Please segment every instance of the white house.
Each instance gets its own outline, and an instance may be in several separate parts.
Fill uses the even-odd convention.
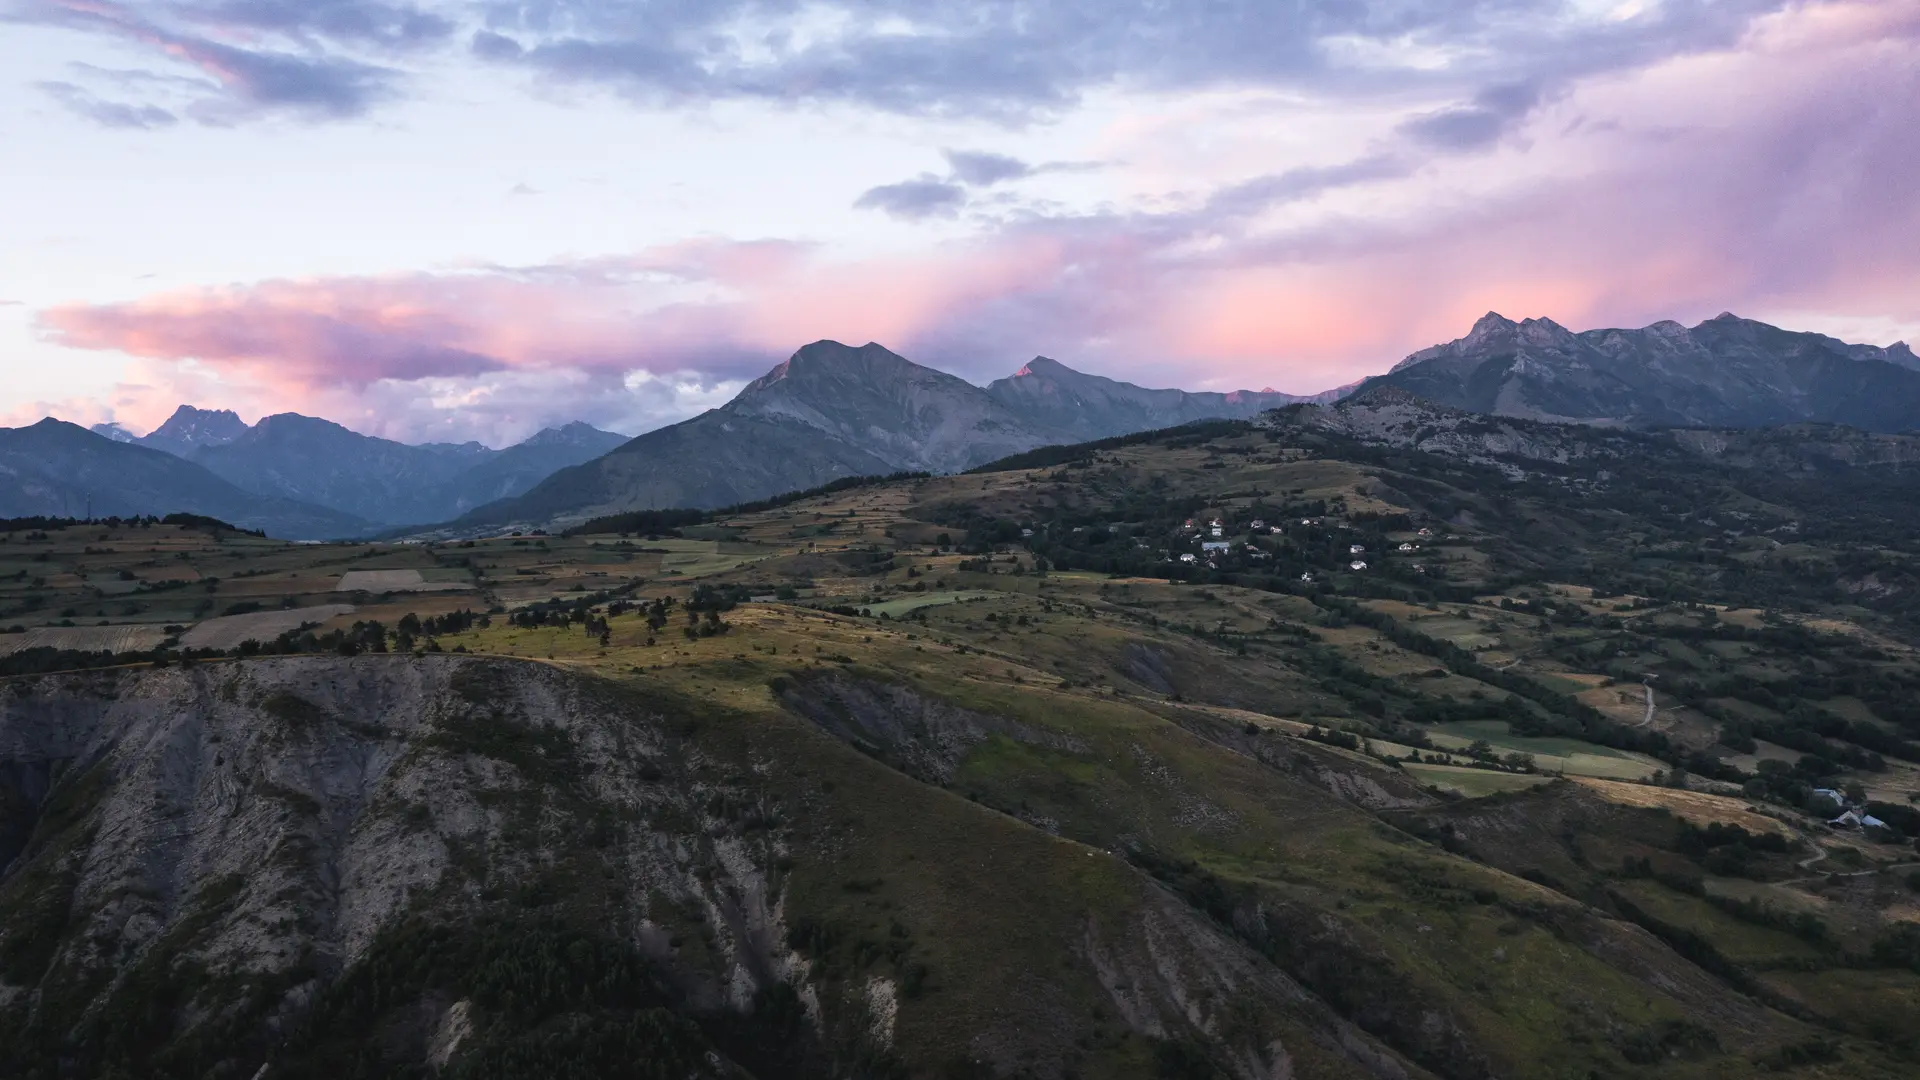
[[[1417,535],[1422,538],[1429,538],[1434,534],[1430,528],[1423,528],[1419,530]]]
[[[1259,530],[1265,528],[1265,523],[1263,519],[1253,519],[1250,524],[1250,528],[1254,530]]]
[[[1304,572],[1299,579],[1304,583],[1309,583],[1314,580],[1312,574],[1309,572]]]
[[[1399,545],[1398,550],[1402,552],[1410,552],[1416,550],[1415,546],[1409,542],[1404,542]]]
[[[1358,555],[1364,553],[1366,549],[1363,545],[1355,544],[1350,546],[1350,554]]]
[[[1350,563],[1350,569],[1357,571],[1364,571],[1368,565],[1365,561],[1357,560]]]
[[[1179,560],[1184,563],[1195,563],[1197,558],[1195,554],[1191,553],[1184,553],[1179,556]]]
[[[1220,524],[1215,524],[1210,527],[1210,532],[1213,537],[1221,537],[1223,534],[1223,528]]]

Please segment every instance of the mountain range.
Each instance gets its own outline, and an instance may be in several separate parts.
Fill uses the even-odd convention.
[[[1417,352],[1366,385],[1393,385],[1438,404],[1498,415],[1643,427],[1759,427],[1802,422],[1838,423],[1877,432],[1920,429],[1920,359],[1902,342],[1886,348],[1849,344],[1824,335],[1785,330],[1725,313],[1690,328],[1668,320],[1639,329],[1599,329],[1576,333],[1544,317],[1515,322],[1490,311],[1462,339]]]
[[[303,506],[298,528],[351,519],[362,533],[448,523],[423,535],[555,526],[628,510],[730,506],[858,475],[960,471],[1044,445],[1074,443],[1212,419],[1244,419],[1291,405],[1332,403],[1354,392],[1394,389],[1440,406],[1481,414],[1627,428],[1753,428],[1813,422],[1891,433],[1920,429],[1920,360],[1903,342],[1882,349],[1723,314],[1689,328],[1671,320],[1639,329],[1572,331],[1544,317],[1517,322],[1489,312],[1463,338],[1414,353],[1383,375],[1307,398],[1267,390],[1208,393],[1148,388],[1080,372],[1044,355],[984,387],[910,361],[880,346],[821,341],[806,345],[719,408],[631,440],[575,422],[497,452],[477,443],[409,445],[356,433],[330,421],[286,412],[248,426],[235,413],[182,406],[159,430],[139,438],[112,424],[94,429],[102,439],[165,452],[194,463],[242,492]],[[42,489],[57,488],[61,470],[47,465],[36,472]],[[149,503],[190,496],[154,490]],[[47,505],[46,497],[12,502]]]
[[[290,413],[267,416],[251,427],[230,410],[208,410],[182,404],[161,428],[138,438],[115,424],[96,425],[92,433],[116,444],[164,452],[195,465],[244,493],[325,510],[328,532],[312,533],[307,526],[269,516],[270,533],[299,538],[324,538],[370,534],[396,525],[429,523],[449,519],[484,504],[521,494],[560,468],[595,458],[626,441],[626,437],[577,422],[544,430],[514,446],[497,451],[476,442],[411,445],[356,433],[332,421]],[[186,495],[171,488],[148,489],[145,504],[131,492],[122,492],[113,505],[139,505],[142,512],[169,508]]]
[[[1172,389],[1151,389],[1081,372],[1039,356],[1015,374],[983,388],[910,361],[873,342],[856,348],[831,340],[806,345],[719,409],[639,437],[597,460],[558,472],[520,497],[481,508],[455,524],[484,528],[513,523],[566,524],[608,513],[668,507],[719,507],[820,485],[843,477],[908,471],[955,472],[1043,445],[1077,442],[1215,418],[1246,418],[1279,406],[1336,397],[1342,390],[1310,399],[1275,392],[1195,393]]]
[[[161,450],[109,439],[73,424],[49,418],[25,428],[0,428],[0,517],[122,517],[179,512],[201,514],[284,538],[311,539],[365,535],[373,530],[369,522],[348,513],[287,498],[243,490],[197,464]]]

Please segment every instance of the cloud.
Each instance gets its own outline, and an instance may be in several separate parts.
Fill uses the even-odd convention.
[[[65,26],[144,45],[162,57],[198,70],[199,79],[170,78],[149,73],[109,72],[86,65],[74,65],[82,75],[103,75],[124,85],[144,81],[148,93],[163,94],[171,108],[152,102],[133,106],[101,101],[84,89],[64,83],[50,84],[47,90],[69,107],[114,126],[155,126],[163,115],[185,114],[209,123],[227,124],[268,115],[288,115],[325,121],[358,117],[397,96],[402,72],[364,56],[350,55],[342,46],[385,53],[421,47],[448,37],[452,24],[418,9],[358,0],[328,0],[299,4],[284,2],[203,4],[172,0],[135,6],[109,0],[25,0],[14,20]]]
[[[613,5],[594,0],[497,1],[483,5],[485,26],[469,39],[472,55],[560,81],[608,86],[637,99],[664,103],[740,99],[856,104],[897,113],[983,117],[1017,123],[1058,114],[1100,87],[1169,92],[1234,86],[1299,89],[1334,97],[1442,88],[1528,84],[1638,66],[1666,56],[1725,46],[1758,14],[1788,6],[1789,0],[1671,0],[1632,14],[1597,15],[1562,0],[1411,0],[1386,6],[1341,0],[1311,0],[1279,5],[1262,0],[1222,0],[1202,5],[1146,0],[998,0],[966,5],[929,5],[920,0],[706,0],[700,3]],[[1459,139],[1483,131],[1491,108],[1434,123],[1439,137]]]
[[[982,151],[958,151],[949,149],[943,152],[949,163],[952,178],[961,183],[974,186],[988,186],[1004,181],[1026,177],[1035,171],[1032,166],[1014,157]]]
[[[1401,130],[1418,142],[1446,150],[1471,150],[1493,143],[1525,117],[1541,99],[1541,89],[1535,84],[1520,83],[1493,87],[1478,93],[1470,105],[1450,108],[1426,114],[1404,124]]]
[[[177,117],[168,110],[152,105],[137,105],[105,100],[74,84],[61,81],[46,81],[37,84],[38,88],[69,111],[107,127],[135,129],[151,129],[170,126],[177,122]]]
[[[224,0],[216,3],[176,4],[184,18],[211,25],[374,46],[395,51],[415,50],[443,43],[452,37],[457,23],[443,15],[416,5],[387,3],[376,0]]]
[[[1201,5],[1148,0],[992,0],[968,5],[932,5],[920,0],[712,0],[617,4],[598,0],[447,0],[433,5],[371,0],[15,0],[15,19],[76,27],[138,43],[202,71],[218,89],[200,111],[212,122],[232,122],[278,111],[323,120],[356,117],[398,96],[407,81],[396,61],[443,56],[458,48],[482,64],[518,68],[551,83],[604,87],[644,104],[667,107],[725,101],[850,105],[906,115],[977,118],[1018,125],[1060,116],[1100,90],[1152,94],[1228,88],[1283,90],[1326,100],[1383,100],[1411,94],[1469,100],[1410,129],[1450,148],[1486,145],[1513,111],[1497,99],[1472,100],[1476,88],[1540,87],[1726,46],[1758,15],[1792,6],[1797,0],[1676,0],[1602,13],[1568,0],[1404,0],[1387,6],[1344,0],[1223,0]],[[957,174],[984,177],[1003,164],[964,155],[953,163]]]
[[[920,178],[871,188],[858,197],[853,204],[856,208],[877,210],[899,218],[917,220],[939,216],[953,216],[966,203],[966,191],[959,185],[925,173]]]

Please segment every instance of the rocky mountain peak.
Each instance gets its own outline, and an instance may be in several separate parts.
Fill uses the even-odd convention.
[[[228,443],[246,433],[248,427],[233,410],[207,410],[184,404],[179,406],[167,421],[146,438],[151,441],[179,447],[194,448]]]
[[[561,426],[545,428],[517,444],[523,446],[570,446],[599,441],[610,433],[603,432],[584,421],[574,421]]]
[[[1496,334],[1512,332],[1518,328],[1518,324],[1494,311],[1489,311],[1474,323],[1468,335],[1467,340],[1483,339]]]
[[[1013,374],[1010,378],[1059,377],[1080,377],[1082,373],[1048,357],[1036,356]]]

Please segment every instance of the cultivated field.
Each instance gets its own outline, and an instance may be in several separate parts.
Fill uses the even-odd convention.
[[[345,604],[329,604],[285,610],[252,613],[214,618],[198,624],[182,635],[181,646],[189,648],[233,649],[248,640],[264,643],[271,641],[282,633],[310,624],[322,624],[335,617],[354,613],[355,607]]]
[[[34,629],[21,633],[0,635],[0,656],[6,656],[26,649],[41,648],[82,651],[133,652],[150,650],[160,645],[167,636],[163,628],[155,626],[115,625],[91,627],[58,627]]]
[[[415,592],[458,591],[472,588],[471,584],[463,581],[428,581],[420,569],[394,569],[390,570],[361,570],[351,571],[341,576],[333,591],[340,592]]]

